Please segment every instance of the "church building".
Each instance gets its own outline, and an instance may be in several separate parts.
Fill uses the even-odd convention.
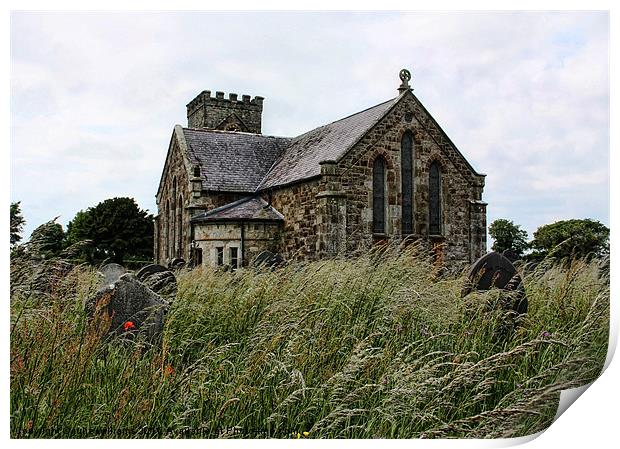
[[[174,126],[156,198],[158,210],[155,226],[154,261],[166,265],[177,257],[198,265],[238,267],[248,265],[265,249],[288,260],[312,260],[363,251],[379,243],[421,241],[435,251],[442,263],[458,266],[473,262],[486,252],[486,204],[482,199],[485,177],[474,169],[413,93],[409,83],[412,75],[403,68],[396,97],[295,137],[266,136],[261,133],[264,98],[218,92],[203,91],[187,105],[187,127]]]

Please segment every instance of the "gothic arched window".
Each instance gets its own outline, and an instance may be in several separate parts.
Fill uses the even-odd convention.
[[[385,186],[386,164],[383,157],[377,157],[374,162],[373,167],[373,233],[382,234],[386,232],[385,221]]]
[[[170,220],[169,222],[170,214],[170,204],[168,199],[166,202],[164,212],[163,222],[164,226],[164,244],[165,242],[164,251],[165,257],[168,258],[170,257]]]
[[[180,194],[178,202],[178,210],[177,215],[178,219],[177,232],[177,257],[183,257],[183,198]]]
[[[176,225],[176,213],[177,215],[176,202],[177,180],[175,176],[173,179],[172,192],[172,208],[170,212],[171,239],[170,244],[171,249],[170,252],[171,257],[175,257],[176,251],[176,238],[177,234]]]
[[[413,137],[411,132],[407,131],[403,136],[401,143],[401,170],[402,204],[402,234],[405,236],[413,233],[413,145]]]
[[[441,169],[438,162],[434,161],[430,166],[429,173],[429,233],[432,235],[439,235],[442,233],[441,218]]]

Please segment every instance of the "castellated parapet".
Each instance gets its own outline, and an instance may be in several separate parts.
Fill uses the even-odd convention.
[[[205,90],[196,96],[187,106],[188,128],[197,128],[246,132],[260,134],[261,129],[263,102],[264,98],[258,95],[252,98],[248,95],[242,95],[240,101],[236,93],[230,93],[226,99],[224,92],[217,91],[213,97],[210,90]]]

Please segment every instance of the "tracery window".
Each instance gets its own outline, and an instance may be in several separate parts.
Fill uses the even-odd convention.
[[[170,204],[169,200],[166,200],[163,220],[164,230],[164,242],[165,244],[164,249],[166,258],[170,258],[170,220],[169,222],[170,216]]]
[[[384,234],[386,230],[385,227],[385,187],[386,163],[383,157],[377,157],[374,162],[373,167],[373,233]]]
[[[402,235],[408,235],[413,233],[413,145],[413,137],[411,132],[407,131],[403,136],[401,143],[401,176],[402,198]]]
[[[183,203],[183,199],[182,195],[179,196],[177,216],[178,217],[177,236],[178,241],[177,244],[177,257],[183,257]]]
[[[169,217],[171,230],[171,240],[169,241],[170,251],[170,257],[176,257],[177,230],[176,215],[177,211],[176,206],[177,179],[174,176],[172,187],[172,203]]]
[[[429,233],[432,235],[439,235],[442,233],[441,218],[441,169],[438,162],[434,161],[430,166],[429,171]]]

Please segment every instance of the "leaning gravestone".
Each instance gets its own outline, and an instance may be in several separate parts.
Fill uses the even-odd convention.
[[[461,296],[464,297],[475,290],[480,291],[488,290],[495,288],[503,290],[511,293],[502,297],[502,303],[504,308],[512,310],[519,314],[527,313],[528,303],[521,277],[512,263],[504,256],[496,252],[490,252],[477,260],[470,269],[467,276],[468,284],[463,288]]]
[[[170,268],[174,269],[178,269],[183,267],[187,264],[186,263],[185,259],[181,258],[174,258],[170,263]]]
[[[145,279],[153,274],[163,272],[167,272],[171,271],[166,267],[158,264],[151,264],[146,266],[141,269],[136,273],[136,277],[139,281],[143,282]]]
[[[161,296],[169,304],[173,302],[177,293],[177,284],[175,275],[171,271],[167,270],[166,271],[156,272],[144,278],[142,282],[153,291]]]
[[[84,307],[89,319],[99,318],[110,319],[110,324],[107,336],[122,335],[132,340],[138,334],[145,336],[147,341],[153,343],[159,339],[163,330],[164,320],[168,306],[159,295],[137,280],[133,274],[125,273],[111,283],[106,283],[98,290],[94,296],[85,302]],[[107,275],[113,272],[110,267],[102,274]],[[112,279],[106,277],[106,281]]]
[[[156,264],[152,264],[142,268],[136,275],[137,279],[143,283],[152,290],[160,295],[166,302],[171,303],[176,296],[177,290],[177,284],[175,275],[171,270],[161,265]]]

